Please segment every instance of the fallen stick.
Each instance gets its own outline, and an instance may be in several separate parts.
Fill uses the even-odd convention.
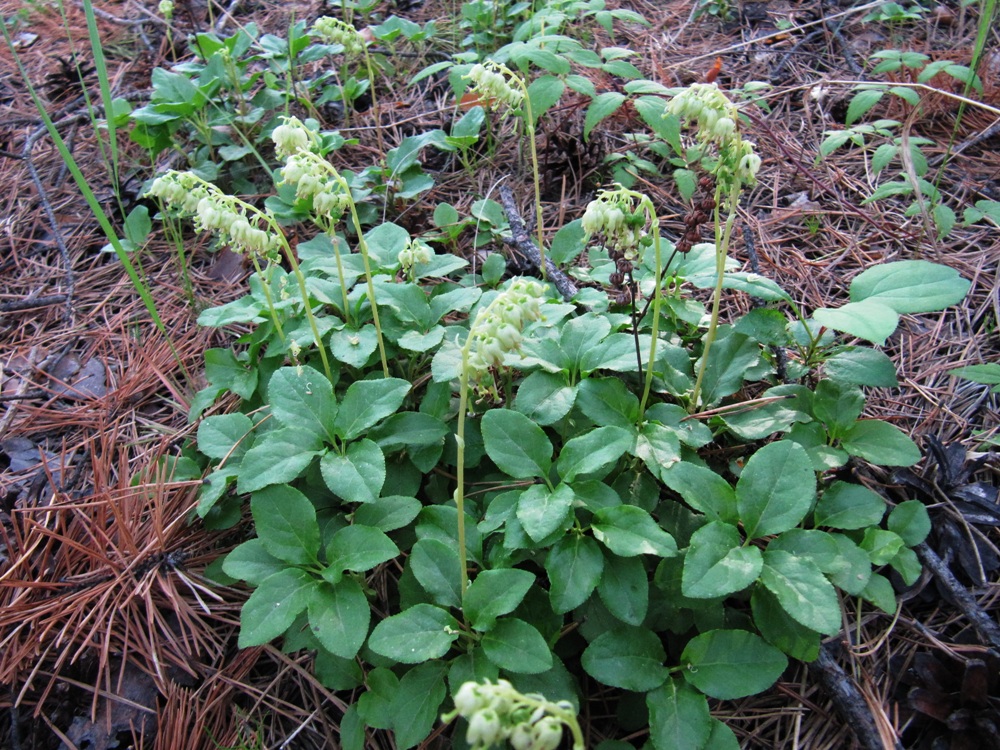
[[[502,205],[511,228],[512,236],[501,238],[504,243],[523,254],[536,268],[541,269],[541,253],[527,232],[525,223],[515,204],[512,192],[509,187],[501,186],[499,190]],[[550,259],[546,258],[545,263],[546,279],[552,282],[566,301],[570,301],[578,292],[578,288],[569,276],[558,269]]]

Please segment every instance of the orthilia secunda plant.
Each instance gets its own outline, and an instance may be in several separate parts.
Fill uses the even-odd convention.
[[[363,54],[372,102],[372,111],[374,115],[376,136],[380,153],[385,153],[381,130],[381,123],[375,83],[374,68],[369,54],[367,41],[351,23],[327,16],[322,16],[315,21],[309,33],[327,44],[336,44],[342,46],[345,57],[353,58]],[[350,104],[344,92],[344,120],[348,118]]]
[[[484,108],[518,113],[525,125],[531,154],[535,200],[537,241],[540,254],[540,270],[543,281],[546,277],[545,249],[540,189],[540,180],[535,138],[535,129],[530,97],[523,79],[503,64],[488,60],[482,64],[475,64],[462,79],[471,81],[470,92],[477,97]]]
[[[220,190],[192,172],[171,170],[155,179],[146,194],[157,198],[180,215],[193,216],[196,230],[214,232],[220,241],[235,252],[248,255],[262,281],[262,285],[277,333],[284,342],[285,337],[270,292],[270,270],[282,253],[286,258],[297,280],[302,301],[327,377],[333,377],[315,318],[312,312],[305,280],[292,251],[276,220],[272,215]],[[259,261],[263,257],[269,270],[267,274],[262,270]]]
[[[570,730],[573,741],[573,750],[584,750],[584,740],[573,706],[567,701],[552,702],[537,694],[521,694],[506,680],[501,679],[495,684],[487,680],[483,684],[468,682],[461,685],[454,698],[455,709],[440,718],[447,723],[460,716],[468,721],[466,740],[473,750],[482,750],[508,742],[516,750],[554,750],[561,744],[564,727]]]
[[[484,397],[499,398],[493,372],[502,366],[507,353],[519,350],[522,339],[522,331],[526,323],[540,319],[544,286],[535,280],[519,277],[511,280],[508,287],[502,291],[487,305],[478,311],[461,352],[461,362],[456,440],[457,448],[457,486],[455,492],[458,522],[458,548],[460,560],[461,593],[463,601],[468,584],[468,572],[465,538],[464,489],[465,441],[465,418],[468,406],[468,394],[471,386]]]
[[[715,160],[708,169],[716,182],[714,217],[716,256],[716,284],[713,295],[711,318],[692,396],[690,408],[697,411],[711,346],[716,336],[726,256],[729,248],[739,197],[744,187],[753,185],[762,160],[754,151],[753,144],[743,138],[740,132],[738,109],[715,83],[697,83],[686,88],[667,104],[663,116],[674,115],[684,124],[689,124],[695,131],[695,139],[701,148],[703,157],[715,153]],[[727,212],[724,223],[722,217],[723,209]]]
[[[662,261],[659,221],[651,200],[644,194],[618,186],[613,190],[601,190],[596,199],[589,203],[582,219],[582,226],[587,237],[602,234],[617,268],[611,279],[614,286],[619,286],[627,275],[630,279],[634,264],[641,262],[642,251],[651,244],[654,250],[655,280],[653,292],[653,320],[648,365],[639,412],[639,420],[641,424],[651,389],[660,318]],[[638,330],[635,308],[635,302],[633,297],[633,327]],[[641,373],[641,356],[638,365]]]
[[[280,171],[281,184],[295,185],[297,199],[311,200],[313,222],[329,236],[333,245],[340,283],[345,318],[350,322],[350,307],[348,303],[346,280],[339,248],[339,242],[335,229],[345,212],[350,212],[364,266],[367,288],[384,376],[389,377],[388,365],[376,301],[368,248],[350,188],[343,176],[319,153],[317,136],[295,117],[282,117],[283,123],[274,129],[272,136],[277,156],[286,160]]]

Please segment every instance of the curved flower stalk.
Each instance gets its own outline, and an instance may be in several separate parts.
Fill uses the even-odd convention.
[[[696,129],[696,139],[706,153],[712,150],[716,151],[716,161],[710,172],[715,177],[716,185],[714,217],[716,254],[716,284],[713,294],[711,318],[692,396],[690,408],[695,412],[698,408],[710,350],[717,331],[725,262],[731,238],[739,197],[744,187],[754,185],[762,161],[754,151],[753,144],[742,137],[739,131],[738,109],[715,83],[697,83],[688,87],[667,104],[664,114],[673,114]],[[721,212],[724,207],[727,213],[724,225]]]
[[[264,258],[269,268],[284,254],[297,280],[303,304],[327,377],[332,380],[332,372],[311,306],[305,280],[287,240],[273,216],[235,197],[224,193],[215,186],[189,171],[182,172],[171,170],[154,180],[146,194],[159,198],[167,205],[183,214],[193,215],[196,230],[215,232],[221,241],[237,253],[246,253],[251,259],[258,274],[266,282],[262,285],[276,329],[281,339],[285,337],[271,297],[268,280],[259,264],[259,259]]]
[[[488,60],[483,64],[475,64],[462,79],[471,81],[470,91],[477,96],[484,107],[497,110],[504,106],[508,112],[523,109],[519,113],[526,127],[532,163],[536,213],[537,242],[540,254],[540,269],[542,280],[546,278],[545,250],[540,188],[540,181],[535,136],[534,119],[529,95],[523,79],[503,64]]]
[[[482,750],[508,742],[516,750],[555,750],[561,743],[564,726],[569,729],[573,740],[573,750],[584,750],[584,739],[574,708],[569,701],[553,702],[538,694],[522,694],[507,680],[499,679],[495,685],[488,680],[483,683],[467,682],[461,685],[454,698],[455,709],[441,717],[445,724],[460,716],[468,721],[466,740],[473,750]]]
[[[328,16],[322,16],[315,21],[309,33],[327,44],[338,44],[343,47],[345,56],[349,58],[363,55],[372,99],[372,109],[375,116],[376,125],[375,130],[379,148],[382,155],[386,152],[382,137],[380,112],[377,98],[374,71],[366,40],[351,23]],[[344,114],[346,119],[350,104],[344,96]]]
[[[653,311],[652,338],[650,346],[648,365],[639,412],[639,422],[641,423],[649,398],[653,376],[660,320],[662,260],[659,221],[651,200],[644,194],[618,186],[613,190],[602,190],[594,201],[589,203],[582,219],[582,225],[587,237],[602,233],[616,260],[616,273],[620,276],[631,271],[634,264],[641,262],[642,250],[650,244],[654,247],[655,282],[652,307]],[[647,226],[650,230],[651,238],[646,233]],[[637,329],[638,321],[633,321]]]
[[[278,155],[285,158],[285,165],[280,171],[282,179],[280,184],[295,184],[297,199],[312,199],[314,221],[330,236],[333,243],[342,292],[345,318],[350,315],[345,278],[335,228],[345,212],[350,212],[362,258],[384,377],[390,377],[376,300],[368,249],[350,187],[334,166],[314,150],[317,146],[317,136],[295,117],[285,117],[282,124],[275,129],[272,135]]]
[[[461,352],[460,391],[456,441],[457,445],[457,483],[455,498],[458,514],[458,540],[462,599],[468,586],[467,557],[465,539],[464,493],[465,427],[469,387],[474,387],[479,393],[496,395],[496,387],[491,368],[501,367],[506,354],[520,349],[523,327],[527,322],[540,319],[542,298],[544,287],[536,281],[520,277],[511,280],[508,288],[501,292],[485,307],[478,311]]]

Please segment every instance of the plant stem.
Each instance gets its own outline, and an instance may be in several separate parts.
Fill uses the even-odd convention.
[[[728,201],[728,215],[724,228],[721,224],[721,191],[717,188],[715,197],[716,201],[714,212],[715,216],[716,254],[716,284],[713,293],[712,309],[709,329],[705,337],[704,347],[690,406],[692,411],[699,409],[699,403],[710,350],[716,336],[717,331],[725,267],[725,263],[736,213],[736,207],[739,195],[739,184],[732,189]]]
[[[369,251],[363,233],[360,221],[350,188],[345,179],[337,172],[336,178],[349,198],[349,203],[352,219],[358,239],[358,245],[362,256],[367,284],[369,301],[372,310],[373,320],[376,331],[379,351],[384,377],[389,378],[389,371],[376,300],[369,258]]]
[[[468,336],[461,352],[462,356],[460,375],[460,388],[456,438],[457,486],[454,494],[457,510],[457,530],[460,566],[460,593],[464,612],[464,598],[468,583],[468,570],[464,506],[465,458],[465,419],[468,403],[469,374],[469,358],[473,337],[472,333],[485,311],[481,309],[469,330]]]
[[[639,410],[639,420],[641,424],[650,393],[653,376],[656,350],[657,346],[660,320],[661,286],[661,242],[659,228],[659,222],[652,205],[649,201],[647,207],[650,213],[654,244],[655,273],[654,277],[655,285],[653,295],[653,311],[652,340],[650,346],[648,369],[645,381],[643,394]]]
[[[272,266],[268,264],[268,274],[266,277],[260,266],[257,257],[251,253],[251,260],[258,276],[261,280],[261,286],[264,293],[275,328],[282,342],[285,342],[285,336],[273,302],[270,289],[271,282],[270,278]]]
[[[525,110],[523,119],[525,123],[531,153],[536,216],[536,226],[537,240],[540,257],[540,270],[542,281],[546,280],[546,257],[545,252],[542,209],[540,191],[540,179],[536,146],[535,141],[535,129],[533,113],[528,90],[520,76],[512,76],[524,93]]]

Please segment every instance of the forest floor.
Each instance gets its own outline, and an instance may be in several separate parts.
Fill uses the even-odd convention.
[[[188,284],[173,246],[157,234],[133,258],[170,336],[161,335],[106,241],[40,120],[21,72],[7,46],[0,49],[0,334],[0,748],[335,748],[342,699],[311,676],[309,653],[287,655],[272,647],[236,649],[243,590],[212,585],[203,574],[207,565],[244,538],[250,517],[234,529],[212,532],[190,518],[199,483],[171,481],[162,458],[176,454],[194,432],[187,411],[203,380],[203,352],[228,339],[195,323],[200,309],[239,297],[249,270],[232,255],[208,252],[205,238],[192,237],[186,247]],[[765,80],[767,110],[745,127],[764,160],[758,184],[742,201],[734,255],[749,266],[748,238],[759,259],[759,272],[775,280],[808,310],[844,301],[851,278],[875,262],[920,258],[952,266],[973,284],[963,304],[940,313],[906,317],[884,348],[898,367],[900,387],[871,392],[868,413],[904,428],[927,453],[919,470],[940,492],[930,544],[989,620],[1000,615],[998,514],[967,515],[963,487],[997,495],[1000,461],[987,442],[1000,434],[1000,403],[988,387],[948,375],[958,366],[1000,361],[1000,231],[995,223],[958,224],[943,239],[905,199],[863,203],[875,184],[870,151],[845,148],[816,160],[826,131],[842,128],[853,87],[877,49],[907,49],[968,65],[978,27],[973,12],[948,1],[895,25],[864,20],[878,6],[779,0],[734,6],[732,22],[706,13],[696,19],[690,0],[621,0],[651,21],[650,28],[630,26],[613,41],[638,53],[633,60],[647,77],[670,87],[703,80],[719,59],[716,81],[728,88]],[[904,594],[897,617],[869,612],[844,634],[839,663],[859,688],[887,744],[918,748],[996,748],[1000,716],[999,643],[985,643],[960,607],[926,575]],[[84,100],[76,60],[88,91],[98,97],[82,7],[43,0],[0,0],[20,61],[107,213],[118,227],[154,171],[139,149],[126,145],[114,188]],[[902,138],[920,138],[941,192],[958,213],[981,200],[1000,200],[1000,42],[994,25],[980,69],[985,107],[959,108],[957,84],[937,80],[913,118],[889,96],[869,115],[904,120]],[[713,704],[713,713],[733,728],[744,748],[851,748],[857,740],[812,671],[800,664],[762,696]],[[606,156],[629,152],[630,113],[624,110],[601,123],[584,145],[582,107],[569,100],[542,117],[538,136],[547,227],[576,219],[607,177]],[[98,24],[114,94],[140,103],[148,96],[153,68],[175,64],[154,2],[97,2]],[[380,134],[389,149],[415,127],[448,122],[456,107],[401,87],[388,94]],[[511,169],[503,154],[474,173],[438,174],[438,185],[409,218],[418,227],[439,200],[465,210]],[[236,0],[214,21],[225,34],[252,21],[265,32],[284,33],[291,18],[316,18],[320,3]],[[665,211],[664,232],[678,238],[684,213],[670,179],[642,173],[642,186]],[[414,4],[377,4],[373,13],[448,26],[453,4],[428,0]],[[203,2],[178,0],[172,40],[211,28]],[[370,159],[376,144],[371,110],[351,116],[360,147],[336,157]],[[532,215],[530,179],[514,183],[524,215]],[[393,61],[402,80],[429,62],[406,57]],[[888,492],[904,493],[896,477],[881,476]],[[369,747],[388,747],[389,740],[373,736]],[[598,91],[620,85],[608,76]],[[957,477],[967,460],[975,471]]]

